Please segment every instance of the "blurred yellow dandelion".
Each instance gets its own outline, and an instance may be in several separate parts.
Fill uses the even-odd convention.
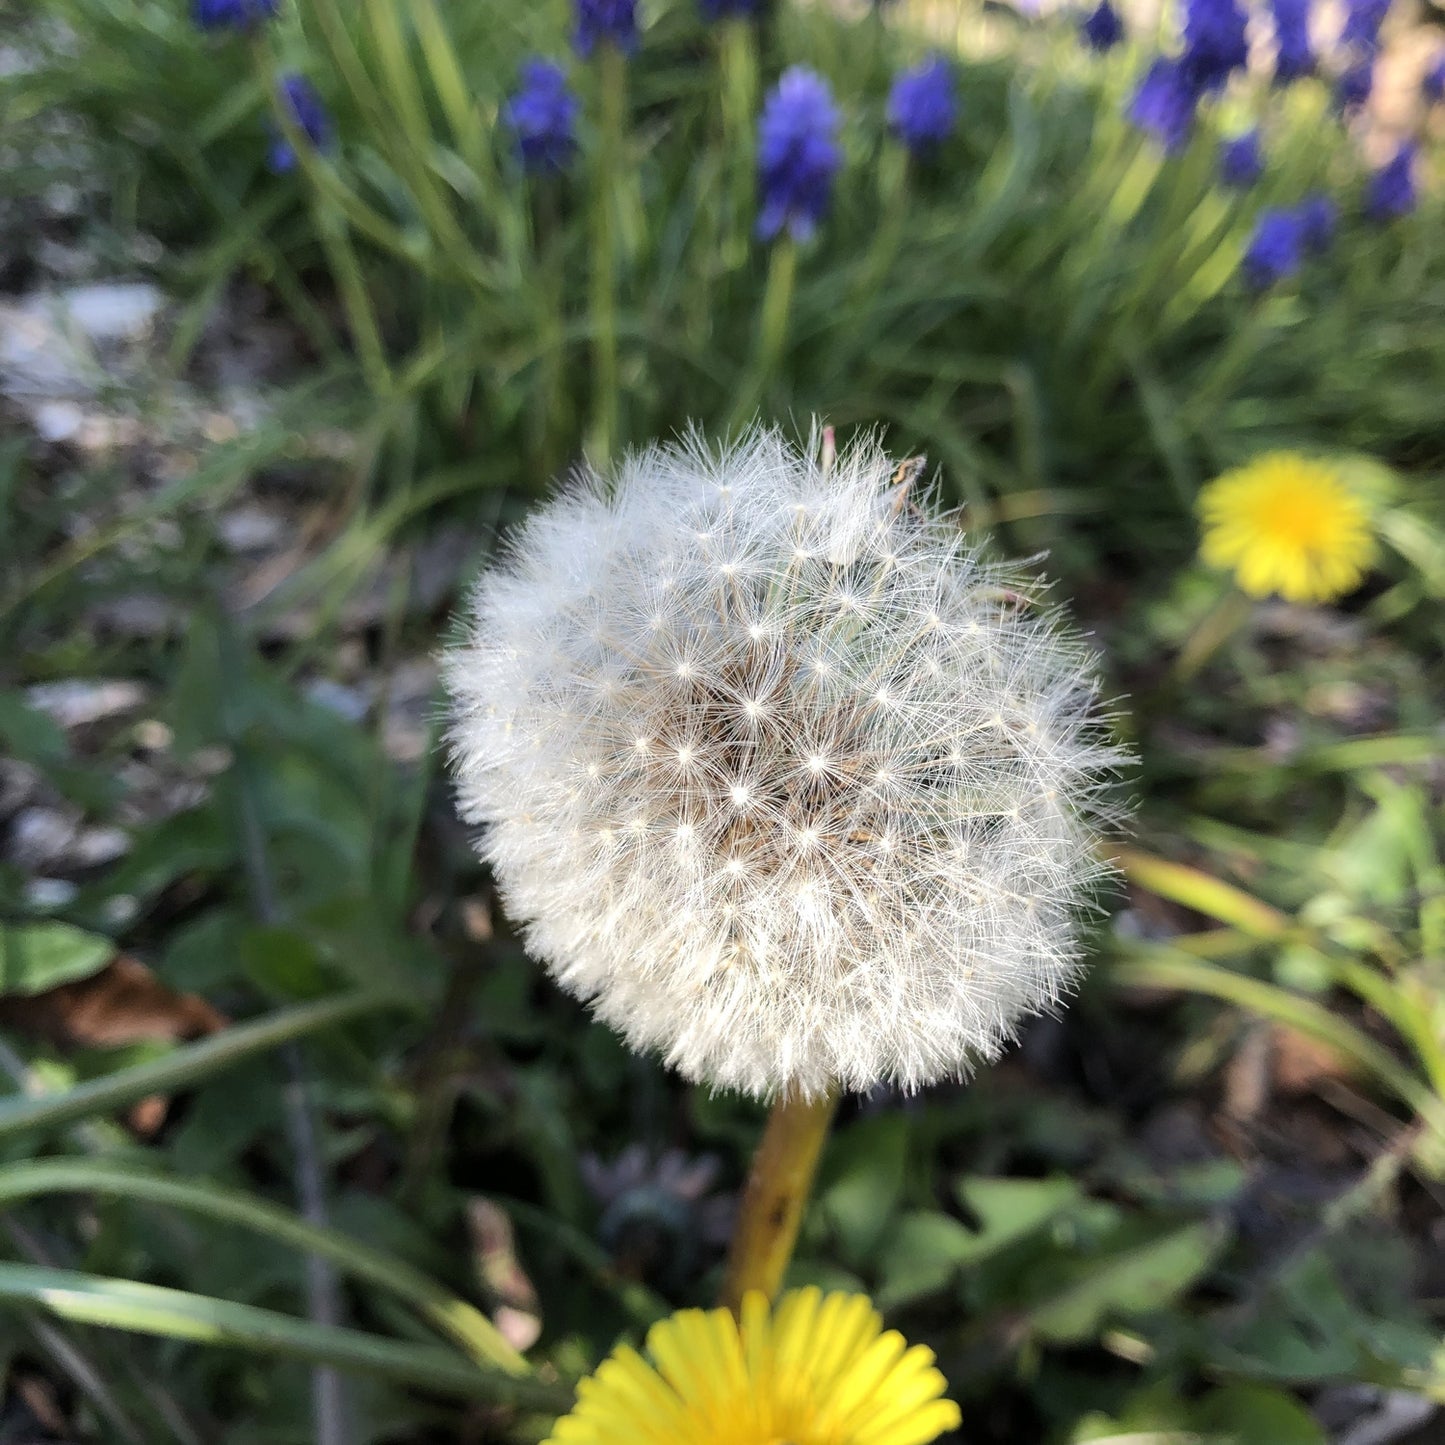
[[[909,1347],[896,1331],[883,1331],[881,1318],[865,1297],[807,1289],[787,1293],[773,1311],[760,1291],[745,1296],[739,1322],[727,1309],[680,1311],[652,1327],[645,1342],[650,1361],[629,1347],[620,1347],[579,1387],[576,1408],[556,1425],[547,1445],[838,1445],[925,1445],[961,1423],[957,1405],[941,1397],[947,1385],[926,1346]]]
[[[1375,545],[1368,506],[1331,466],[1289,451],[1262,454],[1246,465],[1222,474],[1203,490],[1197,503],[1204,528],[1200,555],[1208,565],[1232,570],[1242,590],[1256,598],[1276,594],[1295,602],[1325,602],[1347,594],[1359,583],[1373,556]]]

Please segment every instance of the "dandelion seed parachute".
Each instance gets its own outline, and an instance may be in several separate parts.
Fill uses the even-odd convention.
[[[476,593],[469,637],[445,662],[455,719],[451,739],[462,811],[477,824],[512,916],[557,978],[638,1048],[657,1050],[688,1079],[765,1096],[867,1089],[884,1080],[915,1089],[997,1054],[1022,1017],[1055,1004],[1076,972],[1072,912],[1101,874],[1093,843],[1107,776],[1119,760],[1098,714],[1092,654],[1017,573],[979,560],[951,520],[929,515],[889,483],[891,462],[869,442],[825,465],[765,431],[719,453],[695,441],[631,455],[610,482],[584,470],[565,494],[535,514]]]

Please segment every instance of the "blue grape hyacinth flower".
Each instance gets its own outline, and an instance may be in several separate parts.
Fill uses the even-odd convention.
[[[1162,56],[1154,61],[1132,98],[1126,114],[1133,123],[1154,136],[1167,152],[1178,151],[1187,140],[1194,124],[1199,92],[1179,61]]]
[[[758,152],[760,207],[756,227],[759,238],[770,241],[785,228],[795,240],[806,240],[814,233],[830,202],[833,179],[842,162],[842,151],[836,138],[841,118],[825,80],[804,66],[793,66],[784,72],[765,103],[759,123]]]
[[[1445,100],[1445,53],[1435,59],[1424,71],[1421,81],[1421,91],[1424,98],[1430,105]]]
[[[715,21],[731,17],[749,17],[757,15],[760,11],[762,0],[698,0],[699,10],[707,21]]]
[[[1417,148],[1413,140],[1401,143],[1392,159],[1371,176],[1365,200],[1365,208],[1368,215],[1378,221],[1388,221],[1407,215],[1415,209],[1418,199],[1414,170]]]
[[[1347,47],[1355,47],[1371,55],[1378,49],[1380,32],[1389,9],[1390,0],[1347,0],[1345,21],[1340,34],[1340,44]]]
[[[952,69],[942,57],[935,56],[899,74],[892,85],[885,112],[889,126],[909,150],[916,154],[930,149],[948,138],[957,123],[958,109],[955,80]]]
[[[571,90],[560,66],[546,59],[534,58],[523,63],[520,72],[520,85],[504,105],[501,114],[504,123],[513,133],[523,169],[531,175],[564,169],[576,148],[576,125],[581,103]]]
[[[576,15],[575,48],[582,57],[589,57],[599,43],[610,43],[623,52],[634,51],[640,43],[635,0],[576,0]]]
[[[1322,193],[1315,193],[1305,198],[1295,212],[1301,224],[1302,240],[1305,250],[1315,255],[1324,252],[1333,240],[1339,219],[1339,207],[1330,197]]]
[[[1262,290],[1297,274],[1303,262],[1306,246],[1306,227],[1298,209],[1269,209],[1261,212],[1244,254],[1243,267],[1246,279],[1254,288]]]
[[[278,0],[193,0],[192,15],[195,25],[204,30],[251,30],[278,14]]]
[[[1316,67],[1316,59],[1311,46],[1309,31],[1311,0],[1272,0],[1271,8],[1274,22],[1276,52],[1274,76],[1277,83],[1285,84],[1312,74]]]
[[[1334,91],[1335,103],[1340,112],[1348,116],[1362,109],[1369,100],[1374,84],[1374,62],[1367,57],[1346,68],[1336,79]]]
[[[300,132],[315,150],[322,151],[328,149],[332,142],[331,121],[315,88],[307,78],[299,74],[292,73],[283,76],[278,83],[277,92],[281,103]],[[298,159],[290,140],[273,125],[271,145],[268,154],[268,165],[273,172],[283,174],[296,168]]]
[[[1236,189],[1248,189],[1259,179],[1264,169],[1259,130],[1254,129],[1221,142],[1219,160],[1220,175],[1223,183]]]
[[[1088,14],[1080,24],[1080,34],[1089,48],[1101,53],[1109,51],[1121,43],[1125,36],[1125,28],[1122,19],[1109,0],[1100,0],[1095,9]]]
[[[1234,0],[1186,0],[1184,32],[1186,46],[1181,64],[1197,90],[1203,92],[1222,88],[1232,71],[1244,67],[1248,58],[1246,31],[1247,17]]]

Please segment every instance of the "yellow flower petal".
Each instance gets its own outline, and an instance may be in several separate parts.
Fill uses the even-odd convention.
[[[646,1357],[623,1345],[580,1385],[574,1411],[556,1423],[547,1445],[780,1445],[926,1445],[961,1422],[957,1406],[941,1397],[947,1386],[926,1347],[909,1348],[897,1332],[885,1330],[867,1298],[809,1289],[787,1294],[774,1312],[761,1294],[751,1293],[743,1301],[740,1325],[727,1310],[682,1310],[649,1330]]]
[[[1200,553],[1206,565],[1233,571],[1241,590],[1258,598],[1276,594],[1295,602],[1326,602],[1342,596],[1358,585],[1374,556],[1375,542],[1368,504],[1328,465],[1291,452],[1276,452],[1263,455],[1211,482],[1201,493],[1197,505],[1203,526]]]

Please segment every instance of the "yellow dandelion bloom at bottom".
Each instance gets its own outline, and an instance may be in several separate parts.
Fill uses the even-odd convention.
[[[1263,454],[1246,465],[1223,474],[1203,489],[1197,502],[1204,529],[1200,555],[1208,565],[1232,570],[1242,590],[1257,598],[1277,594],[1296,602],[1325,602],[1346,594],[1358,584],[1373,557],[1375,547],[1370,512],[1363,499],[1330,466],[1292,452]]]
[[[728,1310],[683,1310],[654,1325],[646,1340],[647,1359],[631,1348],[621,1346],[580,1386],[574,1410],[557,1423],[547,1445],[925,1445],[961,1422],[957,1405],[941,1397],[947,1385],[927,1347],[909,1347],[896,1331],[883,1331],[881,1318],[865,1297],[808,1289],[785,1294],[774,1312],[760,1292],[745,1296],[739,1322]]]

